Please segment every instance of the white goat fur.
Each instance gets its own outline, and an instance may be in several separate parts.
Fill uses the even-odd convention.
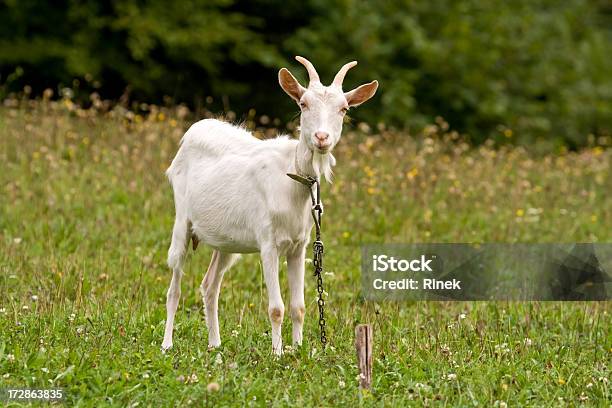
[[[214,249],[210,265],[201,285],[205,305],[210,347],[217,347],[221,344],[218,323],[218,299],[222,278],[241,253],[260,252],[269,299],[268,311],[272,327],[272,349],[275,354],[282,354],[281,325],[285,311],[279,283],[279,256],[287,257],[291,315],[293,326],[293,344],[301,344],[304,313],[304,267],[305,253],[312,227],[309,192],[307,187],[289,178],[286,173],[296,173],[329,179],[335,161],[330,152],[339,139],[345,106],[358,105],[374,94],[377,82],[366,84],[352,92],[369,85],[367,90],[351,100],[350,93],[343,93],[340,86],[322,87],[311,64],[305,60],[299,60],[309,69],[310,83],[308,89],[301,87],[290,73],[288,78],[282,69],[279,76],[282,88],[302,106],[301,133],[299,141],[283,136],[267,140],[258,140],[244,129],[218,120],[208,119],[195,123],[184,135],[178,152],[167,172],[174,194],[176,216],[168,258],[168,265],[174,271],[167,297],[167,321],[162,349],[171,348],[174,317],[178,304],[184,257],[192,235]]]

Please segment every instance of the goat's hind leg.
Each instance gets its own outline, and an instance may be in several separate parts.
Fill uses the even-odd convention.
[[[220,346],[221,342],[218,319],[218,301],[222,280],[225,273],[239,257],[239,254],[224,253],[217,250],[213,250],[211,261],[206,274],[201,284],[200,288],[204,303],[206,320],[208,329],[208,345],[212,348]]]
[[[181,280],[183,272],[182,269],[187,247],[188,241],[191,235],[190,224],[185,218],[181,218],[177,215],[173,229],[172,240],[168,253],[168,265],[172,270],[173,274],[169,289],[168,288],[166,305],[167,313],[164,338],[161,349],[166,350],[172,347],[173,341],[172,342],[174,319],[181,293]]]

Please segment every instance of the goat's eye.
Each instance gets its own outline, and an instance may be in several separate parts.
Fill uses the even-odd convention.
[[[341,107],[340,113],[342,114],[346,114],[348,112],[349,108],[347,107],[343,107],[342,109]]]
[[[307,108],[307,104],[305,102],[301,101],[300,100],[299,105],[301,109],[305,109]]]

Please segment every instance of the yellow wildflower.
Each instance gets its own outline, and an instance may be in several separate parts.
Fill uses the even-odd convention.
[[[410,180],[413,180],[418,174],[418,169],[415,167],[410,170],[410,171],[406,173],[406,177]]]

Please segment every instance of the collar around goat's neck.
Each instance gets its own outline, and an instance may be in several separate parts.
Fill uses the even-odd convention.
[[[310,188],[316,183],[319,181],[317,179],[310,176],[303,176],[299,174],[287,173],[287,177],[288,176],[294,180]]]

